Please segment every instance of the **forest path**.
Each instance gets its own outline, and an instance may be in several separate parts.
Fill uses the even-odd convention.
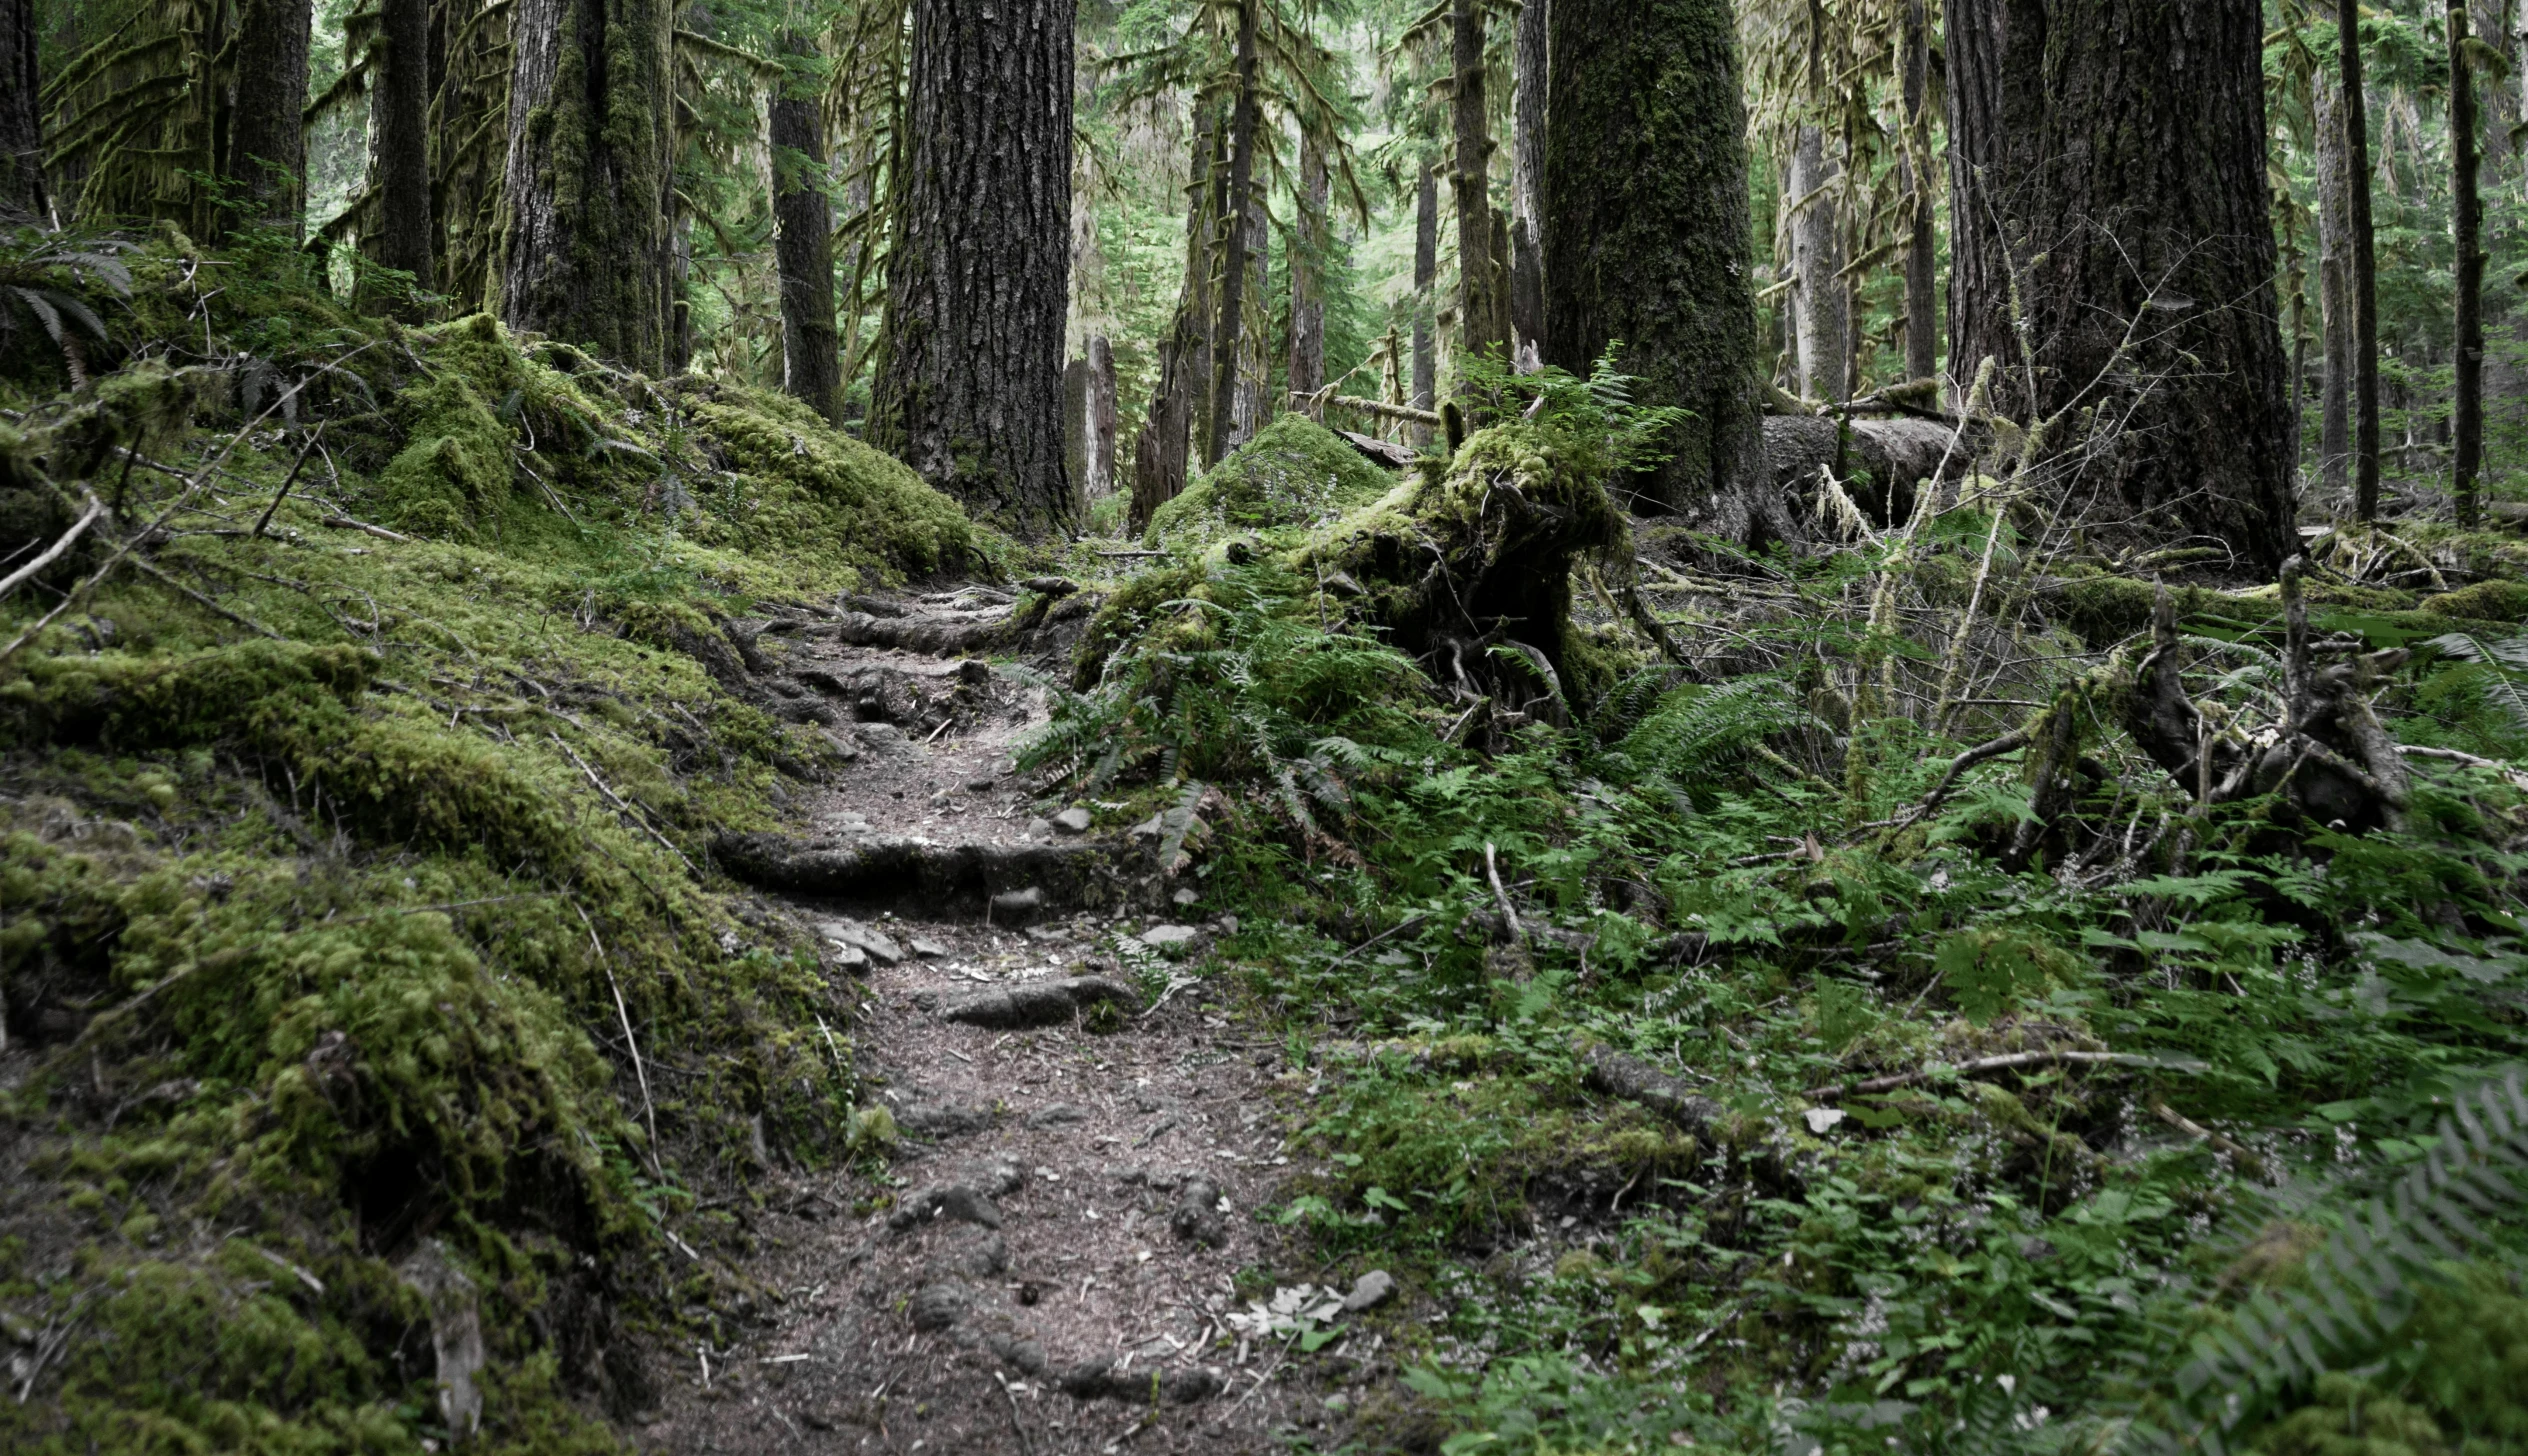
[[[666,1369],[662,1410],[634,1434],[652,1451],[991,1453],[1250,1452],[1272,1449],[1328,1420],[1321,1357],[1286,1361],[1280,1339],[1240,1337],[1236,1271],[1273,1264],[1272,1229],[1251,1215],[1296,1168],[1272,1090],[1282,1054],[1240,1032],[1202,974],[1210,927],[1171,902],[1177,928],[1143,939],[1162,920],[1120,908],[1118,884],[1064,856],[1135,842],[1120,824],[1070,832],[1034,818],[1009,761],[1013,744],[1044,721],[1044,692],[974,664],[887,645],[952,646],[1008,608],[970,594],[853,603],[882,611],[765,635],[756,665],[794,718],[836,709],[826,731],[860,758],[801,807],[808,837],[766,851],[815,870],[756,875],[788,889],[778,900],[816,931],[858,1005],[845,1052],[903,1133],[882,1180],[846,1168],[773,1175],[742,1219],[752,1250],[735,1267],[778,1297]]]

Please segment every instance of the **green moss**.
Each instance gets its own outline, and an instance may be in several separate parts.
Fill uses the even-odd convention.
[[[2485,581],[2453,591],[2425,598],[2424,609],[2449,617],[2509,623],[2528,621],[2528,582],[2507,579]]]
[[[984,563],[986,541],[957,505],[901,463],[833,429],[800,402],[782,395],[725,388],[695,406],[695,415],[723,452],[736,480],[723,487],[743,499],[743,509],[715,514],[692,531],[698,543],[780,561],[817,565],[830,577],[848,569],[886,578],[970,569]]]
[[[1228,533],[1314,526],[1376,500],[1394,486],[1394,475],[1372,464],[1339,437],[1300,414],[1290,413],[1271,423],[1154,513],[1145,539],[1149,546],[1179,549],[1201,545]]]

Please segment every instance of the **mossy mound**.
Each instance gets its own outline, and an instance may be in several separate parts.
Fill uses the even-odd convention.
[[[2422,605],[2429,610],[2449,617],[2508,623],[2528,622],[2528,581],[2500,579],[2480,582],[2460,589],[2426,598]]]
[[[1370,462],[1340,438],[1301,414],[1289,413],[1272,422],[1154,513],[1145,539],[1150,548],[1193,548],[1236,531],[1265,533],[1320,526],[1346,512],[1373,503],[1396,484],[1394,475]]]

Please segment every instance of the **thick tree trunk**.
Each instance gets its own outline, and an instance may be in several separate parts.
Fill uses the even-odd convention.
[[[2029,366],[2012,327],[2009,307],[2012,254],[2005,240],[2004,214],[2021,206],[2044,118],[2043,65],[2048,0],[1946,0],[1951,221],[1950,372],[1962,389],[1989,357],[2002,369],[2022,370]]]
[[[1458,225],[1460,277],[1459,310],[1463,358],[1472,359],[1488,353],[1506,354],[1509,335],[1508,307],[1494,250],[1494,228],[1489,193],[1490,140],[1486,125],[1484,26],[1479,0],[1453,0],[1452,23],[1452,114],[1455,149],[1452,180]]]
[[[378,233],[363,242],[363,251],[381,265],[411,274],[422,290],[436,289],[435,242],[428,146],[428,103],[429,0],[383,0],[380,21],[384,44],[384,68],[372,88],[371,111],[379,208]]]
[[[2357,0],[2338,0],[2340,65],[2340,116],[2346,157],[2349,264],[2347,283],[2351,296],[2354,440],[2353,467],[2356,517],[2365,523],[2377,519],[2380,467],[2379,373],[2375,259],[2365,98]]]
[[[2313,81],[2312,94],[2317,151],[2317,216],[2321,258],[2319,267],[2323,349],[2319,477],[2329,499],[2339,499],[2348,486],[2351,447],[2350,414],[2353,338],[2349,287],[2348,186],[2336,84],[2322,74]]]
[[[1197,113],[1190,151],[1187,187],[1186,253],[1179,304],[1170,332],[1158,345],[1159,373],[1143,427],[1136,438],[1128,528],[1134,535],[1146,528],[1152,512],[1182,490],[1191,456],[1191,439],[1197,419],[1207,419],[1211,317],[1208,237],[1217,177],[1222,170],[1218,113],[1207,109]]]
[[[2006,24],[1990,25],[2003,0],[1954,0],[1951,16],[1974,40],[1997,39],[1998,97],[1987,91],[1960,108],[1971,127],[1953,143],[1973,164],[1953,211],[1980,219],[1973,247],[1961,246],[1954,307],[1967,324],[1956,362],[1998,354],[1996,404],[2029,423],[2059,419],[2032,443],[2057,501],[2078,504],[2095,532],[2165,540],[2212,537],[2267,574],[2295,547],[2289,421],[2275,292],[2276,246],[2269,216],[2258,0],[2052,0],[2048,7],[2007,0]],[[2009,273],[2015,261],[2025,319],[2014,319]],[[2007,136],[1977,136],[1971,126],[1998,115]],[[2007,343],[2015,323],[2023,324],[2035,357]]]
[[[38,107],[37,38],[33,0],[0,0],[0,216],[15,214],[49,220],[50,208],[43,165],[40,115]]]
[[[2470,26],[2464,0],[2451,0],[2447,20],[2451,67],[2449,114],[2453,168],[2453,235],[2456,257],[2456,275],[2452,493],[2459,526],[2472,529],[2477,519],[2477,476],[2481,461],[2483,346],[2482,293],[2485,258],[2481,245],[2482,211],[2478,174],[2478,119],[2474,85],[2474,65],[2468,46]]]
[[[1522,370],[1533,370],[1542,360],[1545,332],[1544,264],[1542,254],[1541,193],[1550,63],[1549,0],[1526,0],[1520,11],[1515,43],[1516,82],[1513,113],[1512,193],[1511,324],[1517,360]]]
[[[692,237],[694,224],[690,215],[680,206],[676,210],[671,223],[671,251],[669,281],[670,324],[668,334],[666,371],[670,376],[683,375],[692,369],[693,333],[690,291],[693,257]]]
[[[508,325],[583,346],[627,368],[655,374],[666,360],[670,305],[673,96],[669,77],[673,11],[667,0],[516,0],[512,15],[513,58],[503,224],[497,259],[499,308]]]
[[[823,120],[813,74],[804,70],[799,79],[786,82],[769,105],[769,131],[774,173],[773,209],[776,226],[775,253],[783,323],[784,389],[831,422],[839,422],[841,376],[833,281],[832,218]],[[784,36],[784,53],[804,60],[813,54],[809,39],[792,32]]]
[[[305,152],[302,112],[308,100],[311,0],[240,0],[227,154],[222,160],[223,177],[237,190],[233,220],[283,229],[295,237],[303,233]]]
[[[1072,527],[1072,490],[1063,470],[1061,368],[1067,304],[1066,258],[1072,160],[1074,7],[1070,0],[1020,0],[990,8],[951,0],[913,0],[905,160],[897,183],[896,242],[890,265],[884,341],[873,396],[869,437],[982,516],[1032,540]]]
[[[1087,418],[1089,463],[1083,494],[1094,501],[1112,493],[1115,487],[1116,405],[1116,376],[1111,344],[1105,335],[1092,336],[1088,348],[1089,380]]]
[[[1919,176],[1910,155],[1903,164],[1905,189],[1909,195],[1909,229],[1905,257],[1906,315],[1905,334],[1907,379],[1933,378],[1938,368],[1938,330],[1933,320],[1938,316],[1934,189],[1927,175]],[[1924,140],[1927,158],[1930,127],[1924,114],[1928,96],[1929,32],[1924,0],[1906,0],[1903,28],[1902,94],[1909,134]]]
[[[1226,230],[1218,315],[1213,337],[1211,409],[1201,452],[1206,466],[1215,464],[1233,447],[1237,422],[1238,372],[1243,351],[1248,255],[1254,240],[1249,235],[1254,143],[1258,124],[1257,70],[1258,65],[1256,0],[1243,0],[1240,6],[1236,60],[1236,91],[1229,128],[1226,193],[1220,204]]]
[[[1324,270],[1330,245],[1328,218],[1330,180],[1323,153],[1312,136],[1301,137],[1296,239],[1287,256],[1290,299],[1290,343],[1287,386],[1292,395],[1314,394],[1323,385],[1325,369],[1325,295]]]
[[[1672,439],[1672,458],[1637,483],[1643,505],[1694,513],[1722,533],[1743,541],[1790,535],[1793,528],[1765,464],[1760,427],[1747,162],[1732,7],[1726,0],[1556,0],[1552,14],[1552,71],[1543,209],[1549,363],[1584,375],[1613,340],[1623,343],[1617,366],[1643,379],[1642,403],[1683,406],[1692,412]]]
[[[1791,227],[1794,282],[1792,293],[1798,393],[1811,400],[1837,403],[1846,398],[1851,324],[1850,292],[1843,277],[1844,249],[1835,185],[1842,169],[1827,155],[1826,140],[1820,127],[1800,126],[1790,169],[1790,194],[1797,211]]]
[[[1429,411],[1436,406],[1435,297],[1437,274],[1438,207],[1436,170],[1427,158],[1420,167],[1416,195],[1414,283],[1415,294],[1411,370],[1412,407]],[[1432,436],[1429,426],[1416,424],[1411,435],[1417,447],[1428,447]]]
[[[1067,478],[1073,483],[1079,509],[1084,516],[1088,493],[1086,484],[1091,466],[1089,423],[1091,384],[1091,364],[1083,354],[1072,359],[1065,365],[1062,375],[1063,397],[1064,457]]]

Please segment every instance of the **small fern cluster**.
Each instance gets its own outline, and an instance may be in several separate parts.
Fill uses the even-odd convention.
[[[2490,1242],[2492,1227],[2528,1218],[2528,1092],[2515,1069],[2457,1093],[2430,1152],[2381,1195],[2367,1200],[2306,1260],[2296,1287],[2256,1291],[2226,1320],[2195,1335],[2175,1377],[2173,1397],[2156,1418],[2130,1427],[2131,1445],[2150,1451],[2199,1450],[2222,1456],[2322,1375],[2370,1361],[2391,1344],[2412,1314],[2418,1289],[2447,1279],[2439,1260],[2463,1260]]]

